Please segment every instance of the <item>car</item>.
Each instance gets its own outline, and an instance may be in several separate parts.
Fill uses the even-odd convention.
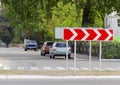
[[[7,47],[5,43],[1,42],[0,43],[0,47]]]
[[[55,42],[52,46],[52,48],[50,50],[50,58],[54,58],[53,59],[57,56],[65,56],[66,59],[66,53],[67,49],[66,45],[67,47],[66,42]],[[68,44],[68,57],[70,60],[71,56],[71,48]]]
[[[37,51],[37,44],[36,40],[32,40],[26,39],[24,41],[24,50],[27,51],[28,49],[31,50]]]
[[[44,42],[44,43],[41,48],[41,55],[46,56],[44,55],[51,53],[49,51],[52,46],[54,42],[52,41],[48,41]]]

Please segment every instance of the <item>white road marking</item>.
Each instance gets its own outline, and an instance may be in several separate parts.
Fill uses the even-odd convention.
[[[65,70],[65,68],[61,67],[56,67],[56,69],[63,70]]]
[[[69,67],[70,70],[74,70],[74,68],[73,67]]]
[[[103,70],[115,70],[117,69],[110,68],[106,68]]]
[[[38,70],[40,68],[36,67],[30,67],[31,70]]]
[[[89,70],[89,68],[83,67],[81,67],[80,70]]]
[[[52,70],[52,68],[50,67],[42,67],[46,70]]]
[[[120,70],[120,68],[117,68],[117,70]]]
[[[93,70],[100,70],[100,68],[93,68]]]
[[[5,66],[4,65],[3,70],[11,70],[11,68],[7,66]]]
[[[18,70],[24,70],[26,68],[22,67],[17,67]]]
[[[4,66],[2,65],[4,64],[0,64],[0,67]]]

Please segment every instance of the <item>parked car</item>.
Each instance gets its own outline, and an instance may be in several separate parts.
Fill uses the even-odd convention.
[[[26,39],[24,41],[24,50],[27,51],[28,49],[31,50],[37,51],[37,44],[36,40],[32,40]]]
[[[49,51],[52,46],[54,42],[52,41],[48,41],[44,42],[43,46],[41,48],[41,55],[46,56],[44,55],[51,53]]]
[[[52,46],[52,48],[50,50],[50,58],[53,58],[54,60],[55,56],[65,56],[66,59],[66,53],[67,49],[66,45],[67,47],[66,42],[55,42]],[[71,48],[68,44],[68,57],[70,60],[71,56]]]
[[[7,47],[5,43],[1,42],[0,43],[0,47]]]

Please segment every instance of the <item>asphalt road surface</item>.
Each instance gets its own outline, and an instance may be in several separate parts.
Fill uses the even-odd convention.
[[[36,51],[30,50],[26,51],[25,52],[23,48],[0,48],[0,70],[65,70],[67,68],[66,65],[66,61],[63,55],[63,57],[56,57],[56,59],[51,59],[50,60],[49,55],[43,56],[40,55],[40,50]],[[83,55],[77,54],[77,69],[80,70],[88,70],[89,68],[89,60],[87,55]],[[120,60],[116,60],[118,61],[103,61],[102,64],[102,69],[105,70],[120,70]],[[99,70],[99,58],[97,57],[92,57],[91,69],[95,70]],[[73,68],[74,70],[74,65],[73,54],[71,55],[72,59],[69,59],[68,64],[69,67],[68,68],[72,70]]]
[[[119,85],[120,83],[120,79],[118,79],[120,78],[116,79],[112,78],[114,79],[110,78],[111,79],[107,78],[109,79],[99,78],[101,79],[97,78],[99,79],[95,78],[87,78],[89,79],[85,78],[82,78],[78,79],[80,78],[76,79],[74,78],[68,79],[70,78],[66,79],[62,78],[64,79],[60,78],[60,79],[55,78],[57,79],[0,79],[0,85]]]

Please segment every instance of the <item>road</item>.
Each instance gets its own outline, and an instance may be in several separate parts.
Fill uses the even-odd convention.
[[[120,78],[114,78],[116,79],[112,78],[94,78],[90,77],[92,78],[76,78],[78,79],[74,78],[65,78],[67,79],[63,78],[54,78],[48,79],[50,78],[43,79],[45,78],[41,79],[43,78],[37,79],[0,79],[0,84],[3,85],[119,85],[120,81],[119,82]]]
[[[30,50],[26,51],[25,52],[23,48],[0,48],[0,70],[65,70],[66,68],[66,61],[64,57],[60,58],[62,57],[56,57],[56,59],[51,59],[50,60],[49,55],[43,56],[40,55],[40,50],[36,51]],[[77,54],[77,69],[80,70],[88,70],[89,68],[89,64],[88,57],[87,55],[83,55]],[[117,61],[103,61],[102,64],[102,69],[105,70],[120,70],[120,62],[119,60]],[[95,70],[99,70],[99,59],[95,57],[92,57],[91,69]],[[69,59],[68,66],[69,64],[69,69],[73,69],[74,63],[73,59]],[[73,53],[72,56],[73,58]]]

